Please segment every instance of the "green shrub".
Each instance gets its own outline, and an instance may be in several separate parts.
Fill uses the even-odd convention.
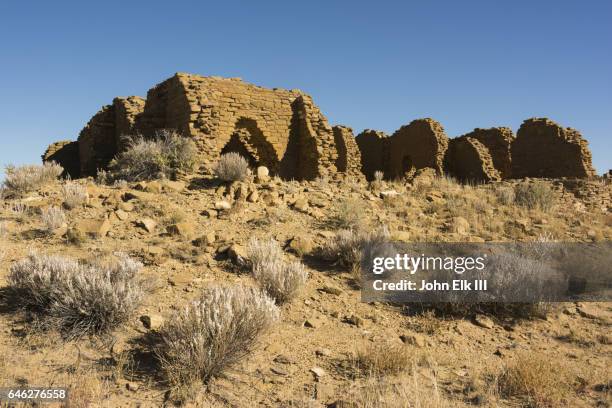
[[[109,174],[104,174],[104,181],[108,183],[118,180],[133,181],[143,181],[167,177],[172,179],[178,172],[192,170],[195,164],[197,150],[194,142],[190,139],[182,136],[174,131],[164,130],[157,132],[155,139],[145,139],[141,137],[136,137],[130,141],[126,150],[115,157],[109,165]]]

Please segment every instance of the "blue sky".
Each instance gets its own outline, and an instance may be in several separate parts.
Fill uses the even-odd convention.
[[[36,1],[3,1],[0,5],[0,164],[37,162],[49,142],[74,138],[92,115],[115,96],[144,95],[149,88],[177,72],[240,77],[249,82],[268,87],[298,88],[310,93],[332,124],[351,125],[356,133],[367,127],[390,132],[418,117],[432,117],[441,122],[449,136],[460,136],[476,127],[509,126],[516,131],[526,117],[547,116],[566,126],[578,128],[589,141],[598,173],[612,169],[612,2],[606,1],[397,1],[310,1],[306,2],[276,1],[171,2],[110,0],[102,2]]]

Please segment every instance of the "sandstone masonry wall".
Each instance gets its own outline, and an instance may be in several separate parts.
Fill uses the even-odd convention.
[[[388,157],[388,137],[384,132],[368,129],[366,129],[358,135],[355,139],[359,149],[361,157],[361,171],[365,176],[367,180],[373,180],[375,171],[381,171],[384,173]]]
[[[55,162],[62,166],[64,169],[63,177],[69,176],[74,179],[80,177],[79,146],[78,142],[74,141],[60,141],[49,145],[42,157],[43,163],[48,162]]]
[[[486,129],[477,128],[473,131],[463,136],[475,139],[484,145],[488,150],[493,162],[494,167],[499,173],[502,178],[510,178],[512,169],[511,158],[511,147],[514,137],[512,130],[507,127],[495,127]]]
[[[546,177],[550,178],[567,177],[587,178],[596,174],[591,162],[591,154],[588,148],[588,143],[577,130],[570,128],[564,128],[548,118],[532,118],[524,121],[517,133],[517,137],[512,144],[511,150],[512,156],[512,177],[516,178],[529,177]]]
[[[462,182],[488,182],[501,180],[501,173],[496,169],[491,152],[487,147],[476,138],[463,136],[459,138],[451,139],[449,145],[445,161],[445,171]]]
[[[335,144],[337,147],[338,157],[335,164],[338,171],[348,174],[352,178],[363,179],[363,174],[361,171],[361,154],[351,128],[343,126],[334,126],[333,131]]]
[[[444,159],[446,151],[448,147],[448,139],[441,124],[430,118],[413,120],[409,125],[403,126],[392,135],[389,140],[389,159],[387,163],[385,172],[388,178],[392,178],[401,177],[413,169],[432,168],[440,175],[444,173]]]

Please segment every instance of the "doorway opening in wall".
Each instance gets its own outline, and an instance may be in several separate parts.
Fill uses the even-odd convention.
[[[237,153],[246,159],[250,167],[254,168],[258,164],[256,159],[249,151],[243,142],[242,142],[238,133],[234,133],[228,142],[221,151],[221,155],[232,152]]]
[[[405,175],[412,172],[413,168],[414,168],[413,161],[410,155],[406,155],[402,157],[401,166],[401,175]]]

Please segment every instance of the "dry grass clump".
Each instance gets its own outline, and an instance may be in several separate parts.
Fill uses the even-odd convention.
[[[86,334],[96,334],[108,332],[127,320],[141,303],[148,285],[138,275],[143,265],[124,255],[119,255],[114,262],[86,265],[66,257],[32,254],[17,262],[11,267],[8,280],[18,302],[21,306],[38,314],[43,328],[54,328],[63,332],[69,337],[79,337]]]
[[[156,353],[169,382],[174,387],[181,387],[199,380],[206,382],[238,362],[253,351],[258,339],[279,317],[279,311],[273,300],[256,288],[238,285],[229,287],[215,286],[205,289],[199,299],[188,305],[165,324],[160,331],[160,343],[156,348]]]
[[[267,293],[280,304],[284,303],[294,298],[305,283],[308,278],[308,274],[303,264],[299,261],[288,263],[283,260],[283,255],[279,245],[274,240],[262,241],[257,239],[253,239],[249,242],[248,249],[248,257],[252,265],[252,273],[254,278]]]
[[[519,205],[531,209],[537,209],[546,212],[550,211],[556,203],[556,195],[554,191],[548,183],[541,181],[537,181],[533,182],[522,182],[516,185],[514,189],[515,197],[515,202]]]
[[[341,266],[351,268],[358,266],[362,258],[362,252],[368,252],[375,245],[389,239],[390,235],[388,228],[384,227],[370,232],[351,230],[340,230],[327,244],[323,249],[323,254],[324,258],[334,261]]]
[[[352,390],[348,390],[343,399],[347,402],[337,406],[344,407],[377,408],[385,407],[390,408],[447,408],[463,406],[450,401],[443,396],[439,388],[434,374],[423,376],[415,373],[389,377],[371,377],[363,384],[355,384]]]
[[[536,408],[549,408],[561,406],[566,402],[572,390],[572,383],[569,373],[553,359],[536,353],[520,354],[513,360],[503,367],[497,378],[497,385],[500,395],[505,398],[519,398],[525,402],[524,406]]]
[[[60,228],[66,224],[66,217],[63,211],[58,207],[53,206],[42,209],[41,214],[41,220],[43,224],[45,231],[50,232],[56,230]]]
[[[86,187],[80,184],[72,182],[68,182],[62,186],[63,204],[65,208],[70,209],[76,208],[81,206],[85,204],[88,199],[88,195]]]
[[[117,180],[134,181],[141,181],[167,177],[174,178],[178,172],[191,170],[195,164],[197,150],[194,142],[190,139],[170,130],[161,130],[156,133],[155,139],[149,140],[139,136],[132,139],[129,143],[127,149],[116,156],[109,165],[109,173],[100,173],[100,181],[108,184]]]
[[[404,371],[409,371],[412,367],[414,360],[413,355],[409,347],[403,344],[389,343],[385,344],[381,343],[372,343],[357,350],[354,357],[357,370],[366,375],[371,376],[381,376],[393,374],[397,374]]]
[[[362,199],[354,198],[350,198],[340,202],[336,208],[334,214],[329,220],[333,227],[340,229],[362,229],[364,225],[366,209],[366,204]]]
[[[8,230],[6,222],[0,221],[0,238],[4,238],[7,234]]]
[[[510,205],[514,204],[515,200],[515,190],[511,186],[497,185],[493,185],[493,191],[498,202],[503,205]]]
[[[227,182],[240,181],[244,180],[250,173],[249,166],[247,160],[239,154],[234,152],[222,154],[215,168],[215,175],[220,179]]]
[[[63,168],[54,162],[50,162],[42,165],[31,165],[17,166],[9,165],[5,167],[5,179],[3,183],[5,194],[22,195],[34,191],[47,184],[57,179],[63,172]]]

